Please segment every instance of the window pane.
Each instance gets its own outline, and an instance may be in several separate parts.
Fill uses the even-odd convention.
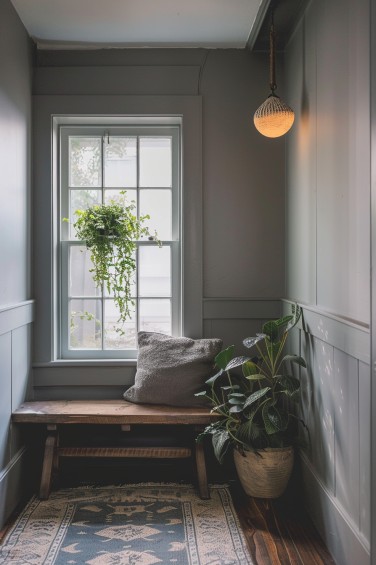
[[[70,239],[77,239],[75,229],[73,228],[73,224],[77,218],[76,213],[75,215],[76,210],[85,210],[90,207],[97,204],[101,204],[101,191],[97,190],[69,190],[70,204],[70,210],[69,214],[70,226]]]
[[[137,190],[125,190],[125,194],[121,194],[122,190],[115,190],[107,189],[104,193],[104,199],[106,204],[114,203],[119,204],[124,204],[128,205],[133,202],[136,206],[134,210],[134,214],[136,215],[137,207]]]
[[[105,349],[136,349],[136,337],[137,333],[135,311],[133,307],[133,316],[123,324],[118,323],[119,315],[119,311],[113,300],[105,300],[104,344]],[[123,330],[123,335],[117,330]]]
[[[101,143],[102,141],[100,137],[69,137],[69,186],[74,187],[101,187]]]
[[[92,277],[92,273],[89,272],[93,267],[90,257],[91,253],[83,246],[70,246],[69,279],[69,296],[80,296],[84,297],[89,296],[101,296],[101,288],[98,288],[95,284]]]
[[[161,248],[154,246],[140,246],[139,251],[139,296],[171,296],[171,250],[169,246],[165,246]]]
[[[104,157],[105,161],[104,170],[104,186],[109,187],[120,187],[124,188],[137,186],[137,145],[136,138],[118,137],[113,137],[109,136],[109,144],[105,138],[104,147]]]
[[[171,209],[172,203],[172,196],[170,190],[160,190],[156,189],[152,190],[140,190],[140,215],[149,214],[151,219],[146,222],[152,235],[156,230],[159,240],[172,240],[172,213]]]
[[[69,301],[69,349],[101,349],[101,302],[98,300],[92,300],[88,299],[80,300],[75,300]]]
[[[140,138],[140,187],[172,187],[172,167],[171,144],[171,138],[166,137],[160,138],[155,137],[153,138]]]
[[[141,299],[139,303],[140,313],[139,312],[140,324],[140,330],[158,332],[160,333],[171,334],[171,304],[170,300]]]

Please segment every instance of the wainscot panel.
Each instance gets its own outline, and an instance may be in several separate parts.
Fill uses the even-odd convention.
[[[307,377],[310,393],[310,410],[306,409],[307,419],[306,424],[309,430],[310,442],[307,450],[308,456],[316,470],[317,474],[330,492],[334,492],[335,486],[334,451],[335,434],[334,425],[334,408],[335,404],[334,393],[333,347],[301,331],[302,343],[302,357],[307,358],[308,349],[311,353],[311,358],[308,362]]]
[[[359,410],[361,417],[359,420],[359,453],[360,475],[360,530],[367,539],[370,539],[371,505],[370,507],[371,472],[371,460],[370,456],[371,436],[371,377],[370,366],[362,362],[359,362]]]
[[[30,491],[31,484],[30,475],[30,465],[27,464],[27,452],[23,447],[12,459],[4,470],[0,474],[0,528],[4,524],[19,503]]]
[[[31,335],[34,312],[34,301],[30,300],[5,307],[0,310],[0,382],[1,386],[0,407],[0,529],[31,484],[22,474],[26,469],[30,472],[30,467],[24,466],[26,454],[24,442],[19,430],[11,426],[11,411],[24,401],[32,399],[31,348]]]
[[[136,367],[136,362],[128,363],[124,364],[120,361],[114,361],[114,365],[91,361],[84,361],[80,363],[74,362],[59,362],[47,364],[38,364],[34,365],[34,389],[36,390],[40,387],[74,387],[97,386],[101,387],[126,386],[133,384]]]
[[[370,368],[369,362],[370,338],[368,329],[310,306],[302,306],[302,318],[293,334],[294,353],[298,346],[307,363],[307,369],[300,369],[301,389],[301,416],[310,430],[306,438],[307,445],[302,452],[304,490],[307,507],[317,527],[337,562],[343,565],[368,565],[370,561]],[[291,302],[284,300],[283,305],[284,314],[289,312]]]
[[[236,298],[205,298],[203,302],[203,315],[204,319],[268,319],[279,318],[281,311],[281,304],[280,300],[255,299],[247,298],[242,299]]]
[[[333,362],[334,372],[334,393],[333,397],[335,436],[335,491],[336,497],[346,512],[355,518],[359,517],[359,478],[360,474],[359,455],[359,377],[358,371],[359,361],[337,349],[334,349],[334,358]],[[360,525],[357,519],[355,521]]]
[[[32,398],[32,382],[30,377],[31,355],[31,324],[27,324],[12,331],[12,410],[17,409],[20,404],[26,399]]]
[[[313,520],[329,550],[332,554],[336,556],[336,562],[341,565],[370,565],[370,550],[369,541],[357,530],[356,526],[347,513],[345,513],[334,497],[327,490],[316,474],[313,468],[307,459],[303,455],[302,460],[303,473],[305,482],[305,496],[308,501],[308,509]]]
[[[235,344],[237,353],[246,355],[250,354],[250,350],[244,347],[242,343],[246,337],[252,336],[261,331],[262,326],[267,320],[279,318],[281,314],[281,301],[276,299],[268,299],[236,298],[205,298],[203,304],[204,328],[204,337],[210,338],[214,338],[218,337],[223,339],[224,347]]]
[[[0,366],[1,384],[0,407],[0,469],[4,468],[9,463],[10,457],[10,437],[9,426],[11,414],[11,338],[11,333],[9,332],[6,334],[0,335]]]
[[[38,386],[35,390],[34,398],[39,401],[48,400],[108,400],[121,399],[124,392],[127,386],[114,386],[110,385],[100,386],[92,386],[88,385],[82,386],[68,386]]]
[[[79,400],[88,399],[92,400],[99,399],[116,399],[121,398],[124,390],[133,384],[136,370],[136,362],[115,360],[111,362],[91,361],[84,361],[58,362],[47,364],[36,364],[33,369],[34,379],[34,399],[39,400],[70,400],[75,399]]]

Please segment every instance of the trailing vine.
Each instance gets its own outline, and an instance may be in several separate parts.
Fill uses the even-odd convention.
[[[135,202],[127,203],[124,190],[122,193],[123,199],[120,203],[112,201],[108,204],[94,205],[84,210],[79,210],[75,212],[76,217],[73,226],[79,239],[85,242],[86,247],[91,253],[92,269],[90,269],[95,283],[98,287],[106,288],[108,293],[112,296],[119,311],[119,322],[123,325],[132,315],[131,309],[134,304],[132,297],[132,286],[136,268],[136,249],[137,241],[144,237],[154,240],[161,246],[156,233],[153,237],[144,223],[151,218],[148,214],[137,217],[135,213]],[[123,334],[122,327],[116,330]]]

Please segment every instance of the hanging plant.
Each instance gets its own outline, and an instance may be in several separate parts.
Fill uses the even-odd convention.
[[[78,239],[84,241],[87,249],[90,250],[93,267],[91,271],[95,284],[99,287],[106,288],[108,293],[113,297],[119,311],[119,322],[123,325],[125,321],[132,316],[131,308],[134,304],[131,291],[136,269],[136,243],[144,236],[157,242],[161,246],[156,233],[153,237],[144,223],[151,218],[148,214],[137,217],[135,213],[135,203],[126,201],[125,192],[121,192],[124,200],[119,202],[112,201],[108,204],[94,205],[84,210],[75,211],[76,219],[73,225]],[[119,333],[124,333],[122,329],[118,328]]]

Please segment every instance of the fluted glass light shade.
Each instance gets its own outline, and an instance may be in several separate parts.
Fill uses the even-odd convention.
[[[293,124],[294,120],[294,111],[276,95],[275,91],[277,87],[276,81],[275,64],[275,41],[273,15],[273,11],[271,12],[272,20],[270,30],[270,87],[271,93],[256,111],[254,115],[254,124],[257,130],[263,135],[270,138],[280,137],[289,131]]]
[[[263,135],[267,137],[274,138],[279,137],[287,133],[293,124],[294,120],[294,111],[276,95],[271,94],[261,105],[256,111],[254,115],[254,123],[257,130]]]

